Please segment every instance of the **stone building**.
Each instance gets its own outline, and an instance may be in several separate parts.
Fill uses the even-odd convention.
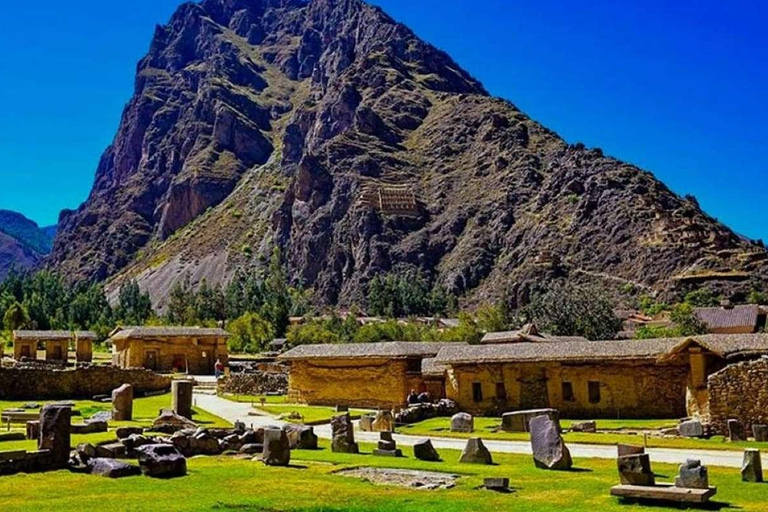
[[[76,331],[74,334],[75,343],[76,361],[78,363],[90,363],[93,359],[93,343],[97,340],[97,336],[94,332],[88,331]]]
[[[114,365],[123,368],[136,368],[140,367],[161,372],[175,371],[196,374],[213,374],[215,362],[219,360],[226,365],[228,361],[227,341],[229,334],[222,329],[216,328],[184,327],[124,327],[114,330],[109,340],[112,345],[112,361]]]
[[[72,332],[68,331],[44,331],[18,330],[13,332],[14,353],[14,357],[17,361],[23,358],[36,360],[37,356],[38,346],[43,345],[45,352],[45,361],[66,363],[68,356],[69,346],[74,337]]]
[[[695,315],[706,325],[709,332],[715,334],[743,334],[756,333],[763,330],[766,326],[766,318],[768,311],[767,307],[755,305],[742,305],[730,307],[720,307],[698,308],[694,310]]]
[[[429,391],[442,396],[443,376],[442,370],[424,361],[435,357],[442,348],[451,344],[441,343],[392,342],[388,343],[313,345],[299,346],[281,355],[279,360],[290,364],[289,385],[289,400],[314,405],[343,405],[359,407],[380,407],[385,408],[403,406],[410,390]],[[428,375],[423,374],[426,367]]]
[[[683,360],[676,360],[660,366],[656,361],[675,346],[676,340],[634,340],[630,341],[568,341],[556,343],[522,343],[445,347],[437,356],[436,363],[447,366],[446,386],[447,397],[456,401],[462,410],[476,414],[498,414],[509,411],[552,407],[560,410],[564,417],[659,418],[682,417],[686,415],[686,388],[688,368]]]

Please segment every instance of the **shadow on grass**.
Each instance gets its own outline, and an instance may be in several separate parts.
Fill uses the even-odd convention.
[[[670,506],[675,506],[680,509],[697,510],[715,510],[715,511],[727,509],[738,510],[742,508],[725,502],[712,501],[704,503],[689,503],[666,500],[653,500],[638,498],[619,498],[619,503],[624,504],[631,504],[650,509],[663,509],[668,510]]]

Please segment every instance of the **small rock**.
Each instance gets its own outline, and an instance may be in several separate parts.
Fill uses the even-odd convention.
[[[488,465],[493,464],[491,453],[489,451],[485,446],[480,438],[472,438],[468,440],[459,460],[460,463],[465,463],[484,464]]]
[[[441,459],[439,454],[429,439],[416,442],[413,446],[414,457],[419,460],[433,462],[439,462]]]
[[[768,442],[768,425],[761,425],[757,424],[752,426],[754,438],[756,442]]]
[[[505,491],[509,489],[509,478],[484,478],[484,486],[486,489],[498,491]]]
[[[461,412],[454,415],[451,419],[450,428],[451,432],[472,433],[474,430],[474,421],[472,415],[467,413]]]
[[[142,471],[146,476],[166,478],[184,476],[187,472],[187,466],[185,457],[172,445],[166,444],[144,445],[137,450],[139,463]]]
[[[245,444],[240,448],[239,453],[244,454],[254,455],[263,453],[263,444],[257,444]]]
[[[621,483],[625,485],[650,486],[655,485],[655,476],[651,469],[650,456],[647,454],[640,454],[636,455],[628,455],[620,457],[617,460]]]
[[[359,430],[366,432],[373,432],[373,424],[374,416],[370,415],[363,415],[359,421]]]
[[[95,458],[88,460],[87,465],[88,470],[91,474],[111,478],[118,478],[141,475],[141,471],[140,467],[125,463],[114,459],[102,458]]]
[[[285,431],[281,429],[267,429],[264,433],[264,440],[262,458],[264,464],[271,466],[285,466],[289,465],[291,452],[288,437]]]
[[[680,423],[678,427],[679,434],[683,437],[694,438],[704,437],[704,431],[702,423],[698,420],[688,420]]]
[[[390,432],[394,431],[394,419],[392,413],[389,411],[378,411],[372,423],[372,431],[377,432]]]
[[[618,444],[618,456],[620,457],[630,455],[639,455],[645,453],[645,448],[642,446],[638,446],[623,444]]]
[[[747,482],[759,483],[763,482],[763,476],[760,450],[754,449],[746,449],[741,470],[742,481]]]
[[[584,422],[573,423],[571,426],[571,432],[593,433],[597,433],[596,421],[588,421]]]
[[[702,465],[699,460],[688,460],[679,467],[679,474],[676,478],[675,482],[675,486],[680,488],[701,489],[709,489],[708,472],[706,467]]]
[[[144,429],[140,427],[118,427],[115,432],[118,439],[123,439],[127,438],[132,435],[143,435]]]

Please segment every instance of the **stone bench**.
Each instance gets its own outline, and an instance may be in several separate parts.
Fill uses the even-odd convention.
[[[672,502],[683,503],[705,503],[718,492],[714,486],[707,489],[695,489],[675,487],[673,484],[657,484],[653,486],[619,485],[612,487],[610,491],[611,495],[623,498],[647,500]]]
[[[3,424],[11,423],[16,424],[26,424],[27,421],[38,420],[40,416],[40,412],[25,412],[5,411],[0,414],[0,422]]]

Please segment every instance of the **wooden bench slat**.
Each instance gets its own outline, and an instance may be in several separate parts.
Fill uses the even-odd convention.
[[[678,488],[671,484],[658,484],[654,486],[618,485],[611,488],[611,495],[620,497],[681,502],[704,503],[717,493],[715,486],[708,489],[696,489]]]

